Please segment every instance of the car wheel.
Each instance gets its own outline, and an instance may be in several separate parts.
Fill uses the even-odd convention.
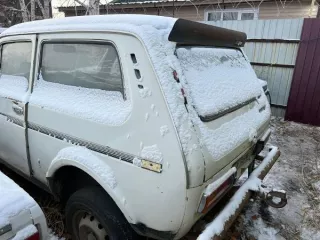
[[[66,207],[66,223],[68,231],[74,240],[123,240],[127,239],[129,240],[136,239],[136,234],[119,209],[110,197],[106,193],[103,189],[96,187],[92,187],[90,188],[84,188],[79,190],[72,195],[67,202]]]

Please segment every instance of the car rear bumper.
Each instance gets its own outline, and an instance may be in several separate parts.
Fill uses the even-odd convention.
[[[206,229],[204,233],[207,237],[209,235],[213,238],[219,235],[224,233],[222,231],[228,229],[252,196],[253,191],[252,187],[255,186],[261,182],[270,170],[279,157],[281,153],[277,147],[270,147],[268,154],[265,155],[262,160],[258,167],[253,171],[248,179],[236,192],[230,200],[218,214],[213,214],[216,216]],[[197,211],[201,198],[203,192],[206,187],[201,186],[197,188],[189,189],[187,194],[188,196],[188,200],[186,208],[185,217],[182,225],[175,239],[179,239],[187,233],[197,220],[198,220],[206,214],[197,213]],[[218,226],[220,226],[220,233],[215,232]],[[214,209],[210,210],[214,212]],[[214,227],[208,227],[210,226],[216,226]],[[198,237],[201,239],[201,236]]]

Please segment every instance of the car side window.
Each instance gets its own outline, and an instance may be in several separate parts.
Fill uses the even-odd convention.
[[[22,77],[28,80],[29,80],[31,61],[32,43],[30,42],[18,42],[14,43],[6,43],[1,46],[1,75],[13,76],[17,76]]]
[[[28,91],[28,84],[30,73],[31,66],[32,48],[32,42],[11,42],[7,43],[3,43],[1,46],[1,54],[0,77],[0,97],[11,98],[19,101],[23,101],[26,99],[24,97],[26,92]]]
[[[115,47],[107,43],[73,43],[47,42],[42,45],[42,55],[40,71],[42,79],[48,82],[93,89],[99,89],[107,91],[116,91],[124,94],[124,90],[119,58]]]

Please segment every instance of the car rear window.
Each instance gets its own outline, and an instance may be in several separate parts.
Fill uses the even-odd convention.
[[[189,87],[194,106],[200,116],[206,117],[218,114],[226,110],[242,104],[255,98],[261,94],[261,87],[254,71],[249,63],[240,50],[235,49],[204,47],[179,47],[177,50],[177,56],[180,62],[181,67]]]

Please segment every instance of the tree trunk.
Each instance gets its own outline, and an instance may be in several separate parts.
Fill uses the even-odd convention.
[[[30,0],[31,10],[30,11],[30,15],[31,21],[34,21],[35,19],[35,0]]]
[[[43,17],[46,19],[51,17],[50,14],[51,3],[50,5],[51,1],[52,0],[44,0],[44,9],[45,13],[43,13]]]
[[[89,15],[99,15],[99,8],[100,0],[89,0],[89,2],[88,11]]]
[[[50,18],[50,0],[45,0],[43,1],[43,5],[42,5],[40,0],[37,0],[37,3],[41,11],[43,18],[46,19]]]
[[[26,9],[25,1],[23,0],[19,0],[21,11],[22,9],[21,15],[22,13],[22,18],[23,22],[25,22],[29,21],[28,12],[27,7]]]

